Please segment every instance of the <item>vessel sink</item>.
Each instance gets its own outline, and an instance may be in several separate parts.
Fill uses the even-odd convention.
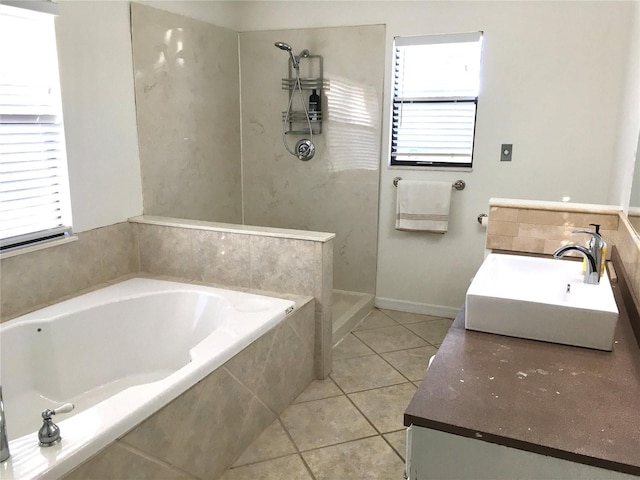
[[[475,276],[466,294],[466,316],[465,325],[466,329],[603,350],[612,350],[618,312],[610,283],[606,273],[595,286],[583,283],[582,263],[577,261],[498,254],[488,255]]]

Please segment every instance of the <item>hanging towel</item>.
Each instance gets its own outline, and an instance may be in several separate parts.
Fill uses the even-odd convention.
[[[439,233],[443,234],[447,232],[451,191],[452,187],[450,182],[434,182],[399,180],[397,187],[397,202],[396,229],[406,231],[421,231]]]

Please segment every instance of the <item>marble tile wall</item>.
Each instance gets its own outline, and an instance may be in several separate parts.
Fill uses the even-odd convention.
[[[240,33],[135,3],[131,7],[137,118],[145,214],[336,233],[333,270],[336,289],[375,294],[378,214],[377,215],[385,45],[385,26],[369,26]],[[324,57],[324,75],[327,86],[323,93],[322,108],[324,118],[322,135],[315,135],[316,155],[310,162],[302,162],[287,153],[282,143],[281,112],[286,109],[288,93],[281,89],[281,78],[287,75],[288,55],[273,46],[274,41],[287,41],[300,50],[306,48]],[[286,136],[292,148],[300,137]]]
[[[137,231],[130,223],[124,222],[76,234],[79,240],[60,245],[5,258],[0,261],[0,272],[1,322],[51,304],[89,289],[101,286],[110,281],[139,270]]]
[[[626,273],[631,283],[630,287],[635,294],[637,299],[640,299],[640,239],[631,221],[621,213],[616,246],[618,250]]]
[[[143,5],[131,3],[131,24],[135,81],[136,110],[144,208],[145,214],[158,215],[233,223],[242,223],[239,97],[238,34],[234,31]]]
[[[616,246],[636,297],[640,299],[640,240],[631,220],[613,206],[608,213],[598,206],[590,211],[589,204],[577,209],[573,207],[570,211],[563,210],[561,204],[555,207],[498,206],[490,205],[489,222],[487,232],[486,248],[490,249],[545,254],[552,254],[554,250],[563,244],[570,243],[584,244],[589,237],[571,232],[576,229],[592,229],[590,223],[600,224],[602,235],[610,246]],[[608,249],[608,259],[611,255],[611,249]]]
[[[590,212],[587,204],[583,210],[564,211],[561,205],[554,207],[528,207],[524,206],[516,207],[492,205],[490,208],[487,232],[486,248],[491,249],[535,253],[552,254],[559,246],[569,243],[584,244],[589,238],[583,234],[574,234],[572,230],[581,229],[594,230],[589,224],[593,223],[601,225],[600,232],[608,243],[615,243],[619,226],[619,214],[616,210],[608,213],[598,212]]]
[[[189,480],[213,480],[218,478],[262,432],[310,383],[314,376],[314,302],[307,302],[285,320],[196,385],[107,448],[66,476],[66,480],[93,478],[159,478]]]
[[[191,227],[188,221],[172,219],[183,227],[149,223],[136,223],[140,247],[140,271],[156,276],[168,276],[200,281],[231,287],[307,295],[315,297],[316,335],[315,361],[317,378],[325,378],[331,370],[332,320],[331,314],[332,296],[332,265],[333,249],[332,240],[322,242],[295,238],[285,238],[257,233],[251,235]]]
[[[385,48],[385,26],[367,26],[248,32],[240,32],[243,166],[244,204],[245,224],[334,232],[334,285],[336,289],[374,294],[376,274],[379,169]],[[304,163],[288,153],[282,143],[282,112],[287,109],[288,93],[281,88],[281,79],[287,76],[288,55],[274,46],[276,40],[291,44],[296,55],[304,49],[323,57],[326,88],[322,93],[322,134],[312,136],[317,149],[314,158]],[[308,71],[308,61],[302,59],[301,76],[315,76],[317,71]],[[303,136],[286,135],[290,148]],[[304,91],[306,103],[311,91]],[[302,108],[296,95],[297,110]]]

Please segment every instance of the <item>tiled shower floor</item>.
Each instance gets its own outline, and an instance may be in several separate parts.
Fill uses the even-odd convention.
[[[225,474],[221,480],[251,479],[256,480],[286,479],[290,480],[403,479],[405,444],[403,421],[403,413],[423,376],[429,359],[437,350],[452,323],[450,319],[386,310],[376,309],[334,348],[332,373],[326,380],[313,382],[247,450]]]

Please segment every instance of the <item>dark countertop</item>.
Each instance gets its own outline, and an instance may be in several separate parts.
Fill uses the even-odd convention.
[[[614,285],[619,314],[613,353],[465,330],[464,325],[464,310],[460,311],[405,413],[404,426],[412,424],[599,467],[640,476],[640,351],[618,291]]]

